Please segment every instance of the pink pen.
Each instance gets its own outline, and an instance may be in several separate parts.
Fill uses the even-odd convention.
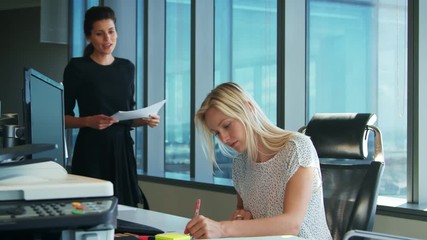
[[[201,200],[199,199],[196,200],[196,201],[194,213],[194,217],[198,216],[199,214],[201,204]]]

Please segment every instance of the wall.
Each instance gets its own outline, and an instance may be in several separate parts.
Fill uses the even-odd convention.
[[[23,71],[24,67],[29,67],[33,68],[52,79],[59,82],[62,81],[62,77],[63,71],[68,61],[68,46],[64,44],[40,43],[40,7],[22,8],[21,9],[7,10],[0,11],[0,21],[2,24],[2,31],[0,39],[0,51],[1,55],[0,62],[0,93],[1,109],[2,113],[13,112],[20,114],[20,123],[22,123],[22,103]]]
[[[224,220],[228,219],[235,208],[235,194],[220,193],[204,190],[173,186],[164,184],[140,181],[140,184],[149,202],[150,208],[152,210],[181,216],[191,218],[194,212],[194,203],[197,198],[201,198],[202,202],[201,207],[200,214],[204,215],[215,220]],[[427,222],[377,215],[375,220],[374,231],[422,239],[427,239]]]
[[[235,208],[236,204],[234,194],[230,194],[196,189],[184,187],[172,186],[164,184],[149,182],[140,182],[140,185],[146,196],[149,203],[150,209],[166,213],[170,213],[176,215],[191,218],[194,213],[194,205],[197,198],[201,198],[201,207],[200,214],[204,215],[216,220],[228,219]]]

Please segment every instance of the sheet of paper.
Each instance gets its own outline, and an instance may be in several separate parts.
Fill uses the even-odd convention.
[[[125,120],[127,120],[139,118],[149,117],[149,115],[158,115],[159,110],[162,108],[166,101],[167,100],[163,100],[159,102],[158,102],[147,107],[135,110],[129,111],[119,111],[111,116],[113,117],[120,121]]]

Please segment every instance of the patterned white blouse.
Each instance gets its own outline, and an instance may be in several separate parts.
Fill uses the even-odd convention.
[[[233,180],[235,188],[243,200],[244,209],[250,211],[255,219],[275,216],[283,213],[283,204],[286,185],[299,167],[311,167],[315,168],[312,189],[312,194],[305,217],[298,236],[307,239],[327,240],[332,239],[326,221],[323,200],[322,184],[319,160],[315,149],[310,139],[304,135],[296,133],[281,151],[267,161],[260,163],[256,163],[250,160],[245,153],[239,155],[234,159],[233,166]]]

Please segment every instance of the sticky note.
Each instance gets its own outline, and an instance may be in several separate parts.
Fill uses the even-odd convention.
[[[155,235],[155,240],[191,240],[191,237],[189,235],[178,233],[162,233],[164,234],[159,234]]]

